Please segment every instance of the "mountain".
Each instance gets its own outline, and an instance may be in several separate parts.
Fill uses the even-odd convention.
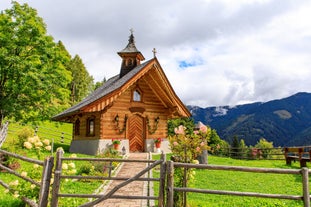
[[[311,145],[311,93],[301,92],[286,98],[262,103],[260,102],[235,106],[234,107],[226,106],[201,108],[197,106],[187,106],[196,122],[200,121],[216,130],[220,137],[230,143],[232,139],[235,135],[244,140],[247,145],[255,145],[260,138],[264,138],[270,142],[272,142],[275,147],[310,145]]]

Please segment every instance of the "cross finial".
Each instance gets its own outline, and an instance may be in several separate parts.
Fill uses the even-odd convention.
[[[131,34],[132,36],[134,31],[133,28],[130,29]]]
[[[156,48],[153,48],[152,52],[153,52],[154,57],[156,57],[156,52],[157,54]]]

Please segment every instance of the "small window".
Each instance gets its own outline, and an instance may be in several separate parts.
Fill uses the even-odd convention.
[[[74,125],[75,128],[74,129],[75,135],[80,135],[80,121],[78,118],[75,122],[75,127]]]
[[[87,136],[95,136],[95,118],[93,117],[89,118],[87,120]]]
[[[140,102],[141,100],[141,93],[137,90],[135,90],[133,94],[133,101],[135,101]]]

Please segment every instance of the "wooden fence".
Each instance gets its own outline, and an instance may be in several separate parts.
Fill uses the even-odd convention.
[[[81,205],[81,207],[90,207],[95,205],[105,200],[110,198],[129,199],[154,200],[158,200],[158,206],[163,207],[164,205],[165,179],[166,175],[165,171],[166,167],[165,161],[166,157],[163,153],[160,160],[138,160],[122,159],[100,158],[67,158],[63,157],[63,151],[58,149],[56,156],[56,164],[55,168],[54,181],[52,190],[51,207],[58,207],[58,201],[60,197],[68,197],[91,198],[95,198],[96,200]],[[81,180],[79,179],[102,180],[119,180],[124,181],[116,186],[110,191],[104,195],[94,194],[65,194],[60,192],[60,184],[63,179],[74,179]],[[108,166],[109,171],[108,176],[102,176],[62,175],[62,165],[63,161],[73,161],[102,162],[106,162],[110,163]],[[113,195],[116,191],[134,181],[159,182],[159,189],[158,196],[153,196],[149,192],[147,196],[129,196]],[[128,162],[139,162],[148,164],[148,167],[141,171],[131,177],[117,177],[112,175],[111,170],[111,163],[113,162],[123,163]],[[156,166],[160,166],[160,178],[153,178],[150,173]],[[144,178],[140,176],[147,174],[148,176]]]
[[[41,183],[38,183],[31,178],[25,177],[14,171],[0,164],[0,168],[11,174],[27,181],[40,187],[39,202],[35,203],[26,197],[21,199],[32,207],[46,207],[50,197],[52,207],[58,206],[58,199],[61,197],[68,197],[91,198],[96,200],[83,204],[82,207],[94,206],[96,204],[110,198],[127,199],[158,200],[158,206],[161,207],[165,206],[172,207],[174,203],[174,192],[184,192],[184,204],[186,205],[186,200],[187,193],[197,193],[225,195],[257,197],[276,199],[303,200],[305,207],[310,207],[309,176],[309,168],[292,169],[258,168],[211,165],[203,165],[182,163],[170,161],[165,161],[165,155],[163,154],[160,160],[133,160],[121,159],[99,158],[67,158],[63,157],[63,150],[58,150],[56,157],[56,165],[54,169],[54,181],[51,194],[49,194],[49,187],[52,173],[53,163],[53,157],[47,158],[44,162],[28,158],[5,151],[0,149],[0,152],[18,159],[43,166]],[[294,174],[302,176],[302,195],[264,194],[266,193],[244,192],[204,189],[188,188],[187,186],[179,187],[174,187],[174,171],[176,168],[233,171],[256,173]],[[63,161],[101,162],[107,162],[111,167],[112,162],[124,163],[127,162],[143,162],[149,165],[145,169],[130,177],[122,177],[114,176],[109,166],[109,171],[108,176],[88,176],[62,175],[62,165]],[[66,194],[60,192],[60,185],[63,179],[68,179],[109,180],[120,180],[125,181],[116,186],[109,192],[103,195],[95,194]],[[158,196],[149,195],[145,196],[129,196],[113,195],[117,190],[134,181],[159,182],[159,189]],[[154,178],[149,173],[147,177],[140,177],[153,170],[155,166],[160,166],[160,178]],[[0,180],[0,184],[6,188],[10,189],[9,185]],[[165,197],[165,191],[166,193],[166,200]]]
[[[53,157],[48,157],[43,161],[41,161],[29,158],[9,152],[0,149],[0,153],[13,157],[17,159],[23,160],[23,161],[39,165],[44,167],[43,168],[41,178],[41,182],[39,183],[32,178],[27,177],[23,176],[19,173],[7,167],[0,163],[0,169],[4,170],[5,172],[13,175],[39,187],[40,188],[39,195],[39,199],[38,203],[35,203],[31,198],[23,197],[21,198],[24,202],[33,207],[46,207],[48,204],[49,190],[52,172],[53,166],[54,165],[53,161]],[[12,190],[9,184],[4,182],[5,181],[0,180],[0,185],[9,190]]]
[[[5,140],[7,135],[9,122],[7,122],[6,123],[5,122],[2,126],[0,122],[0,149]]]
[[[299,200],[303,200],[304,204],[304,207],[310,207],[309,179],[309,168],[293,169],[285,169],[263,168],[237,167],[233,166],[203,165],[180,163],[168,161],[167,168],[167,173],[168,177],[167,180],[167,207],[173,207],[174,201],[174,192],[184,192],[184,206],[186,206],[186,197],[189,192],[195,193],[214,194],[222,195],[245,196],[254,197],[269,198],[280,199]],[[214,190],[204,189],[188,188],[187,186],[179,187],[174,186],[174,168],[184,168],[184,170],[192,168],[193,169],[221,170],[232,171],[248,172],[255,173],[264,173],[287,174],[300,174],[302,177],[302,185],[303,195],[294,195],[272,194],[268,194],[249,192],[240,192],[232,191]]]

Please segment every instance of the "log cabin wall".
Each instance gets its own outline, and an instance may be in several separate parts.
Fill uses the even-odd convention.
[[[167,126],[168,110],[164,108],[162,104],[145,81],[142,79],[137,82],[137,84],[129,88],[120,95],[114,102],[112,107],[107,110],[101,117],[101,125],[102,129],[101,134],[101,139],[110,139],[114,138],[125,139],[127,138],[127,131],[124,127],[125,114],[129,118],[134,115],[137,114],[144,118],[146,131],[145,135],[145,139],[158,138],[158,137],[165,138],[167,135]],[[133,101],[133,92],[138,89],[141,93],[141,101],[137,102]],[[119,126],[117,129],[116,125],[118,125],[114,121],[117,114],[119,118]],[[158,127],[155,131],[155,119],[159,117]],[[146,122],[148,117],[149,122],[150,130],[149,130]],[[154,133],[149,133],[154,131]]]
[[[75,117],[75,120],[73,124],[73,140],[93,140],[100,139],[100,134],[101,136],[100,130],[101,128],[100,123],[100,112],[94,112],[92,113],[84,113],[80,115]],[[94,133],[90,134],[88,128],[88,123],[89,119],[93,119],[94,121]],[[78,122],[76,121],[79,120]]]

